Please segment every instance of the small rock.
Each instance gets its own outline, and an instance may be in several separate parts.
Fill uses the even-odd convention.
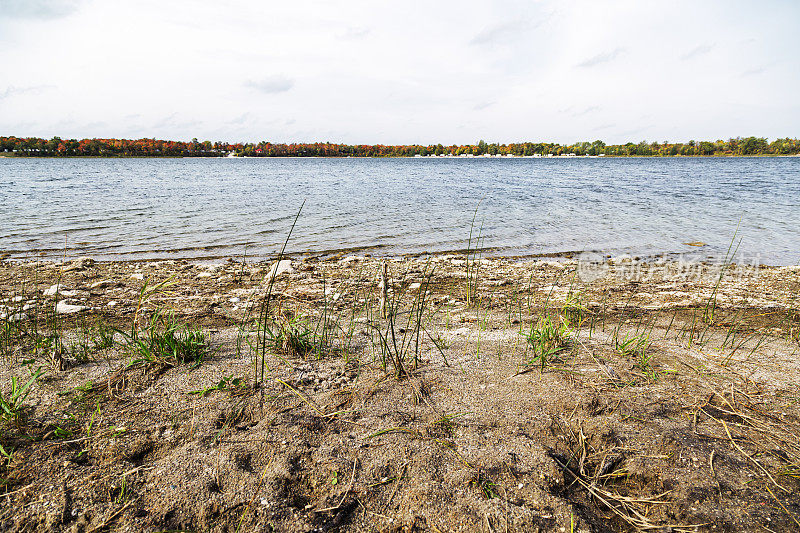
[[[348,256],[339,260],[339,264],[346,266],[348,266],[352,263],[357,262],[364,259],[362,257],[354,256]]]
[[[76,305],[68,304],[62,301],[57,303],[55,310],[57,314],[71,314],[79,312],[88,309],[88,306]]]
[[[207,272],[202,272],[198,273],[196,277],[199,278],[209,278],[213,275],[211,274],[213,273],[205,271]]]
[[[628,254],[623,254],[618,256],[611,259],[612,264],[630,263],[633,262],[633,257]]]
[[[419,290],[421,287],[421,283],[417,282],[413,283],[412,282],[409,286],[409,290]]]
[[[238,297],[231,297],[229,300],[230,303],[238,303],[242,300]]]
[[[558,270],[562,270],[566,267],[561,263],[557,261],[542,261],[540,264],[543,266],[547,266]]]
[[[291,260],[285,259],[275,263],[270,269],[266,277],[267,282],[275,277],[279,276],[285,273],[290,274],[294,272]]]
[[[66,273],[67,272],[82,270],[89,266],[93,265],[96,262],[92,259],[88,258],[80,258],[70,262],[62,271]]]
[[[108,307],[115,307],[117,305],[117,301],[111,300],[113,301],[109,301],[107,304]]]
[[[144,274],[142,273],[134,273],[130,275],[130,278],[138,280],[143,280],[144,278]]]
[[[58,294],[67,297],[71,297],[76,295],[76,292],[63,289],[63,285],[57,284],[43,291],[44,296],[54,296]]]
[[[109,280],[103,280],[91,284],[89,289],[92,289],[103,288],[111,286],[113,282]]]

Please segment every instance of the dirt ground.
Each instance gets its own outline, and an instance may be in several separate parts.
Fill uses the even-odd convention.
[[[0,427],[0,531],[435,531],[800,531],[800,267],[725,267],[622,259],[587,267],[575,261],[445,255],[428,258],[298,258],[269,285],[269,264],[195,264],[185,261],[97,263],[83,259],[62,264],[0,262],[0,388],[7,403],[13,395],[12,378],[32,386]],[[142,360],[133,340],[143,336],[151,317],[168,315],[204,335],[202,361]],[[543,357],[534,340],[549,324],[564,333],[557,348]],[[291,332],[275,342],[257,328],[267,300],[271,331]]]

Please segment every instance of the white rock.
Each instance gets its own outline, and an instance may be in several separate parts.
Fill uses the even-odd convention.
[[[70,262],[69,264],[62,267],[63,272],[69,272],[83,269],[89,266],[92,266],[95,262],[92,258],[80,258]]]
[[[117,305],[117,301],[111,300],[113,301],[109,301],[107,305],[109,307],[115,307]]]
[[[563,264],[557,261],[542,261],[540,264],[543,266],[547,266],[558,270],[562,270],[566,267]]]
[[[144,278],[144,274],[142,273],[134,273],[130,275],[130,278],[138,280],[143,280]]]
[[[57,294],[67,297],[71,297],[76,295],[75,291],[64,290],[62,285],[57,284],[52,286],[44,291],[43,294],[46,296],[54,296]]]
[[[90,285],[90,289],[94,289],[107,287],[112,285],[113,283],[112,281],[108,280],[103,280],[94,283]]]
[[[14,302],[21,302],[23,299],[23,297],[18,295],[18,296],[13,297],[11,301]]]
[[[209,278],[213,275],[212,274],[211,272],[199,272],[196,277],[199,278]]]
[[[611,259],[612,264],[630,263],[633,261],[633,257],[628,254],[622,254]]]
[[[230,299],[229,297],[229,302],[234,303],[238,303],[242,300],[238,297],[231,297]]]
[[[294,268],[292,266],[292,261],[288,259],[284,259],[279,261],[272,265],[266,277],[266,281],[270,280],[285,273],[290,274],[294,272]]]
[[[413,283],[412,282],[409,286],[409,290],[419,290],[421,287],[421,283],[417,282]]]
[[[68,304],[62,301],[59,301],[56,306],[56,313],[61,314],[71,314],[79,312],[88,309],[88,306],[76,305]]]

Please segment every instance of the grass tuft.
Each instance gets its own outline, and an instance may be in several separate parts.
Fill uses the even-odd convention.
[[[14,424],[18,424],[22,416],[24,406],[24,402],[30,392],[32,386],[42,373],[42,369],[38,369],[31,377],[28,381],[23,384],[16,376],[12,377],[9,391],[5,394],[0,388],[0,421],[3,425]]]
[[[120,331],[128,342],[128,348],[133,354],[134,358],[127,366],[157,364],[155,365],[174,366],[181,364],[190,364],[195,367],[201,364],[208,352],[209,347],[204,333],[199,329],[193,329],[185,325],[178,324],[173,313],[164,314],[157,310],[152,316],[146,327],[143,335],[138,332],[135,337]]]
[[[540,365],[542,371],[554,361],[556,357],[570,347],[570,338],[572,331],[567,322],[558,320],[548,316],[544,316],[534,325],[530,329],[526,336],[528,343],[533,348],[533,355],[527,363],[527,366]]]
[[[263,330],[266,341],[266,346],[279,353],[291,356],[304,358],[315,351],[320,352],[322,348],[308,322],[304,317],[287,318],[283,317],[272,323],[265,326]]]

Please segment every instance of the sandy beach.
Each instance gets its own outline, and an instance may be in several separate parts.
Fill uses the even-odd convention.
[[[271,285],[269,263],[193,264],[187,261],[133,262],[0,263],[3,323],[0,381],[7,400],[13,375],[20,386],[36,376],[12,415],[4,415],[0,523],[5,531],[247,531],[548,531],[631,530],[656,526],[674,531],[792,529],[800,510],[800,378],[797,267],[725,267],[721,280],[719,267],[673,263],[643,264],[628,258],[585,272],[577,262],[447,255],[428,258],[304,258],[282,263]],[[182,352],[169,337],[194,344]]]

